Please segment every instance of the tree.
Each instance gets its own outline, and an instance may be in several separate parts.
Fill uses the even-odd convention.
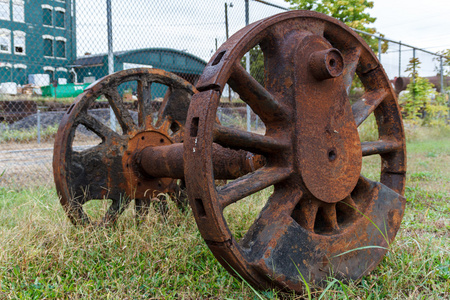
[[[261,49],[259,45],[258,45],[248,51],[250,52],[250,72],[251,76],[257,80],[261,85],[264,85],[264,57]],[[246,56],[244,56],[241,61],[241,65],[245,68],[246,68]]]
[[[411,80],[407,87],[407,93],[400,96],[399,101],[403,109],[406,119],[416,120],[417,122],[421,117],[423,125],[437,125],[443,123],[448,113],[448,108],[445,103],[447,99],[445,94],[438,94],[434,89],[434,85],[427,79],[419,76],[420,62],[418,58],[412,58],[409,63],[405,72],[409,72]]]
[[[449,66],[450,68],[450,49],[445,49],[447,50],[443,50],[437,53],[438,54],[443,56],[442,60],[442,64],[444,68],[443,76],[450,76],[450,71],[448,68]],[[438,56],[436,56],[432,59],[435,61],[439,64],[440,64],[440,59],[442,59]],[[439,76],[440,74],[440,66],[438,67],[436,67],[437,73]],[[447,68],[447,70],[445,70],[445,68],[446,66]]]
[[[372,34],[376,33],[376,29],[367,26],[375,22],[376,18],[370,16],[370,15],[366,10],[373,8],[374,4],[373,1],[363,0],[284,0],[291,5],[291,9],[311,10],[326,14],[343,22],[350,27],[356,29],[364,31]],[[375,52],[378,52],[378,39],[367,35],[361,34],[361,35],[369,45]],[[385,42],[382,46],[382,50],[384,53],[387,49],[387,45]]]

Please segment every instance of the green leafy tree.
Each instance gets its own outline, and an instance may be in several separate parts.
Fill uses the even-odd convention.
[[[264,57],[261,49],[258,45],[250,50],[250,73],[254,79],[255,78],[261,85],[264,85]],[[246,56],[244,56],[241,61],[241,65],[245,68],[246,68]]]
[[[439,52],[437,53],[443,56],[443,66],[445,67],[450,67],[450,49],[446,49]],[[444,74],[444,76],[450,76],[450,70],[447,68],[447,70],[443,72]],[[440,58],[437,58],[437,60],[440,60]]]
[[[406,120],[407,119],[418,121],[422,119],[422,125],[437,125],[445,122],[445,119],[448,113],[448,108],[446,104],[448,97],[446,94],[438,94],[434,89],[434,85],[427,79],[419,76],[420,62],[418,58],[414,58],[410,60],[405,72],[409,72],[411,80],[407,87],[407,92],[402,95],[399,100],[404,112]]]

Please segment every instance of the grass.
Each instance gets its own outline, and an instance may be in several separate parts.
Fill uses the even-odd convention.
[[[31,100],[36,102],[38,106],[45,106],[49,104],[50,103],[71,104],[73,103],[75,98],[73,97],[59,98],[49,97],[45,97],[37,95],[27,94],[23,94],[13,95],[4,94],[0,95],[0,101],[5,101],[26,100]]]
[[[450,167],[450,136],[445,130],[419,127],[415,129],[415,136],[408,139],[407,207],[400,231],[380,265],[370,274],[355,282],[344,282],[331,278],[325,288],[312,289],[304,295],[285,294],[278,291],[255,291],[244,282],[235,279],[222,268],[209,251],[199,233],[190,210],[183,212],[170,202],[168,214],[162,216],[156,208],[152,208],[147,221],[139,227],[135,226],[132,210],[127,210],[115,229],[76,228],[71,225],[59,204],[54,187],[13,190],[9,188],[0,188],[0,299],[206,299],[300,299],[309,298],[332,299],[450,299]],[[257,214],[262,204],[258,199],[269,192],[264,190],[262,195],[256,195],[232,205],[225,210],[225,218],[232,223],[231,229],[238,237],[243,235]],[[375,157],[364,158],[364,175],[377,180],[380,160]],[[106,207],[100,203],[93,202],[88,208],[92,213],[101,213]]]
[[[10,142],[19,143],[28,143],[32,141],[36,141],[38,136],[38,127],[33,127],[29,129],[11,129],[6,126],[0,131],[0,143],[6,143]],[[40,137],[42,141],[45,141],[55,137],[59,124],[54,124],[56,125],[48,126],[45,128],[40,130]]]

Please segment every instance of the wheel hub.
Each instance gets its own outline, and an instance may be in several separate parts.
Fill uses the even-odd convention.
[[[173,143],[169,137],[165,134],[156,130],[150,130],[148,131],[140,132],[129,139],[127,149],[124,153],[122,161],[125,178],[126,178],[127,194],[132,196],[132,198],[150,199],[157,196],[157,194],[169,192],[174,180],[170,178],[156,178],[146,175],[146,173],[141,170],[141,156],[139,155],[144,148],[170,145]]]
[[[341,74],[344,68],[344,63],[341,53],[335,49],[322,37],[312,35],[302,36],[295,51],[295,98],[297,118],[296,127],[296,159],[298,163],[297,167],[307,188],[317,199],[329,203],[334,203],[344,199],[355,187],[361,171],[362,157],[360,142],[358,133]]]

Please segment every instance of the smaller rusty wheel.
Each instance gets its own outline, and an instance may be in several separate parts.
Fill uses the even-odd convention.
[[[252,285],[262,288],[275,286],[301,292],[304,286],[303,278],[311,283],[321,284],[331,275],[341,279],[357,279],[373,269],[380,262],[399,229],[404,210],[405,200],[403,196],[406,170],[404,133],[398,104],[385,72],[373,53],[364,41],[343,23],[319,13],[304,11],[292,11],[261,20],[242,29],[221,46],[207,65],[197,85],[199,92],[193,96],[188,114],[184,147],[184,167],[189,199],[200,231],[208,246],[221,264],[233,274],[237,273]],[[221,126],[214,122],[222,91],[227,82],[265,123],[265,135]],[[213,157],[217,143],[224,148],[245,150],[263,156],[265,163],[263,167],[244,175],[221,187],[215,185],[217,170]],[[230,230],[230,220],[225,217],[224,210],[247,197],[264,190],[267,198],[265,204],[246,233],[237,235]],[[258,44],[264,55],[264,86],[247,73],[240,63],[243,56]],[[360,141],[357,127],[373,113],[377,121],[379,139],[371,142]],[[364,156],[377,155],[381,158],[381,173],[375,182],[360,175]],[[347,93],[356,74],[364,86],[364,95],[351,105]]]
[[[78,96],[61,121],[55,142],[53,163],[54,177],[61,204],[73,224],[113,224],[131,200],[135,200],[137,216],[142,217],[147,213],[151,199],[162,193],[178,191],[177,181],[169,178],[152,178],[142,175],[136,162],[138,153],[145,147],[155,147],[183,141],[184,125],[189,104],[195,89],[191,84],[176,75],[162,70],[140,68],[121,71],[103,78],[89,86],[84,93]],[[99,105],[97,99],[106,98],[121,127],[114,131],[100,118],[95,116],[90,109]],[[106,213],[99,221],[92,221],[82,206],[91,200],[112,200]],[[128,109],[120,93],[121,89],[134,86],[137,90],[137,112]],[[98,145],[81,148],[74,145],[74,140],[79,139],[79,131],[88,134],[95,135],[99,141]],[[152,88],[162,93],[165,87],[167,90],[159,109],[155,108],[156,101],[152,101]]]

